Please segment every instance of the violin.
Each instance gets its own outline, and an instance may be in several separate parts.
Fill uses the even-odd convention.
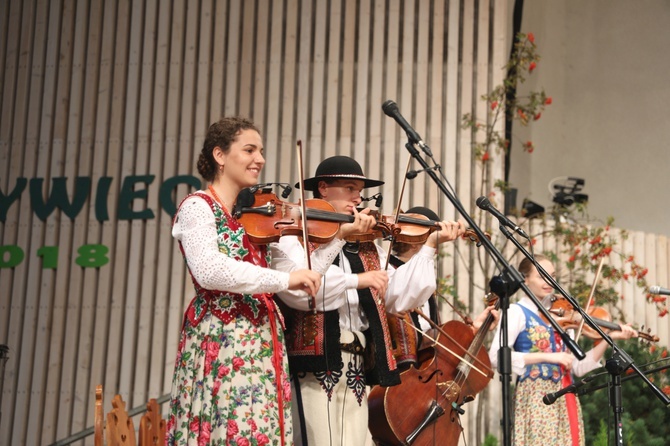
[[[281,236],[290,235],[302,236],[301,205],[284,201],[267,189],[251,190],[247,188],[242,190],[238,196],[233,214],[244,228],[251,242],[258,244],[266,244],[277,241]],[[381,215],[375,210],[369,214],[376,218],[377,222],[370,232],[349,235],[346,240],[350,242],[361,242],[372,241],[378,238],[391,238],[399,242],[414,244],[424,243],[432,231],[440,228],[437,223],[420,214],[401,214],[396,224],[393,217]],[[322,199],[309,199],[304,201],[307,221],[307,231],[309,240],[318,244],[330,242],[337,234],[342,223],[352,223],[355,216],[336,212],[334,206]]]
[[[583,318],[581,314],[575,310],[569,302],[562,296],[551,295],[551,306],[548,310],[550,314],[554,315],[554,319],[564,330],[569,329],[576,329],[582,324]],[[596,324],[606,330],[621,331],[621,325],[611,321],[613,320],[608,310],[603,307],[593,306],[587,312]],[[602,339],[599,333],[590,326],[583,324],[582,333],[587,337],[594,340],[598,340]],[[643,331],[638,331],[638,336],[643,339],[650,342],[659,342],[659,337]],[[541,318],[548,324],[549,322],[542,313]]]

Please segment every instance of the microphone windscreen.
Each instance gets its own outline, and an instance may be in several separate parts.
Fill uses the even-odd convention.
[[[476,205],[481,209],[487,210],[490,206],[490,201],[485,196],[481,196],[476,200]]]
[[[385,114],[389,116],[393,116],[393,114],[397,112],[398,108],[397,104],[393,101],[392,100],[388,100],[383,103],[382,108]]]

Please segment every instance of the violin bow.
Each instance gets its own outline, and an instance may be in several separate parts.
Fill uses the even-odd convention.
[[[403,180],[399,196],[396,207],[394,213],[394,225],[398,223],[401,208],[401,204],[406,186],[407,180],[407,171],[408,173],[412,158],[413,157],[409,156],[406,168],[406,173]],[[389,247],[388,246],[387,257],[385,262],[384,271],[388,270],[393,245],[395,241],[395,235],[392,235]]]
[[[300,187],[300,206],[302,225],[303,245],[305,253],[307,268],[311,270],[311,260],[309,251],[309,247],[305,198],[304,175],[302,156],[302,144],[301,140],[298,140],[296,146],[298,165],[298,171]],[[309,304],[311,310],[315,313],[317,312],[316,303],[316,297],[312,295]]]
[[[597,268],[593,282],[590,291],[584,311],[588,314],[589,309],[593,302],[593,298],[599,278],[604,262],[604,257],[601,257],[599,264]],[[577,342],[582,332],[584,324],[584,318],[582,318],[577,330],[575,337],[575,342]]]
[[[482,375],[482,376],[489,377],[489,375],[475,366],[474,364],[463,357],[446,346],[442,344],[422,330],[418,328],[413,324],[409,323],[403,319],[401,321],[433,342],[445,351],[462,361],[468,366]],[[463,349],[466,355],[471,356],[477,362],[481,362],[476,356],[471,355],[467,349],[460,345],[450,336],[435,324],[434,329],[435,328],[443,335]],[[489,370],[490,373],[494,373],[491,369],[482,363],[483,367]],[[423,314],[420,310],[412,310],[421,315]],[[430,321],[432,325],[435,323]]]

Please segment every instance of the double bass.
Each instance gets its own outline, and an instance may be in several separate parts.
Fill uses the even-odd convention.
[[[462,405],[473,400],[478,393],[486,387],[493,376],[487,349],[482,346],[485,337],[495,318],[490,313],[476,334],[464,323],[456,320],[447,322],[438,329],[438,333],[428,346],[418,352],[417,366],[412,365],[400,374],[401,384],[390,387],[375,386],[368,396],[369,416],[369,427],[373,440],[379,445],[456,445],[462,430],[458,416],[463,413]],[[490,297],[498,305],[498,297],[491,292]]]

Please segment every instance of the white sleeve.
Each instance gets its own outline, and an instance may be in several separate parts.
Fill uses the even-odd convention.
[[[518,375],[522,375],[525,371],[525,352],[518,352],[513,350],[513,346],[520,333],[525,330],[526,321],[524,313],[520,306],[516,304],[510,305],[507,313],[508,321],[508,341],[510,348],[512,348],[511,356],[512,364],[512,371]],[[489,352],[489,356],[492,368],[496,369],[498,364],[498,352],[501,346],[501,324],[499,323],[496,328],[495,334],[492,341]]]
[[[289,274],[255,265],[248,262],[238,261],[219,251],[218,238],[215,218],[207,202],[203,199],[196,197],[190,197],[184,201],[177,213],[172,231],[173,237],[181,242],[189,270],[197,282],[206,289],[252,294],[257,293],[275,293],[288,288]]]
[[[572,371],[574,375],[580,377],[593,370],[597,368],[602,367],[602,363],[599,361],[595,361],[593,357],[594,355],[593,348],[586,353],[586,357],[581,361],[576,358],[573,360],[572,367]]]
[[[335,240],[318,248],[311,254],[312,268],[323,274],[321,286],[316,297],[316,304],[318,311],[328,311],[337,309],[346,303],[346,289],[356,288],[358,281],[357,275],[345,273],[341,268],[331,264],[340,252],[345,242]],[[293,236],[281,237],[275,248],[281,251],[285,257],[284,262],[290,261],[296,265],[305,265],[304,249],[298,239]],[[311,299],[304,293],[298,293],[288,290],[276,293],[289,307],[304,311],[310,310],[309,306]],[[324,266],[327,268],[322,273]]]
[[[388,268],[389,284],[386,295],[386,308],[389,313],[396,314],[419,307],[425,303],[436,290],[436,278],[434,258],[436,249],[425,246],[407,262],[396,269]],[[381,261],[385,262],[387,252],[378,246]]]

